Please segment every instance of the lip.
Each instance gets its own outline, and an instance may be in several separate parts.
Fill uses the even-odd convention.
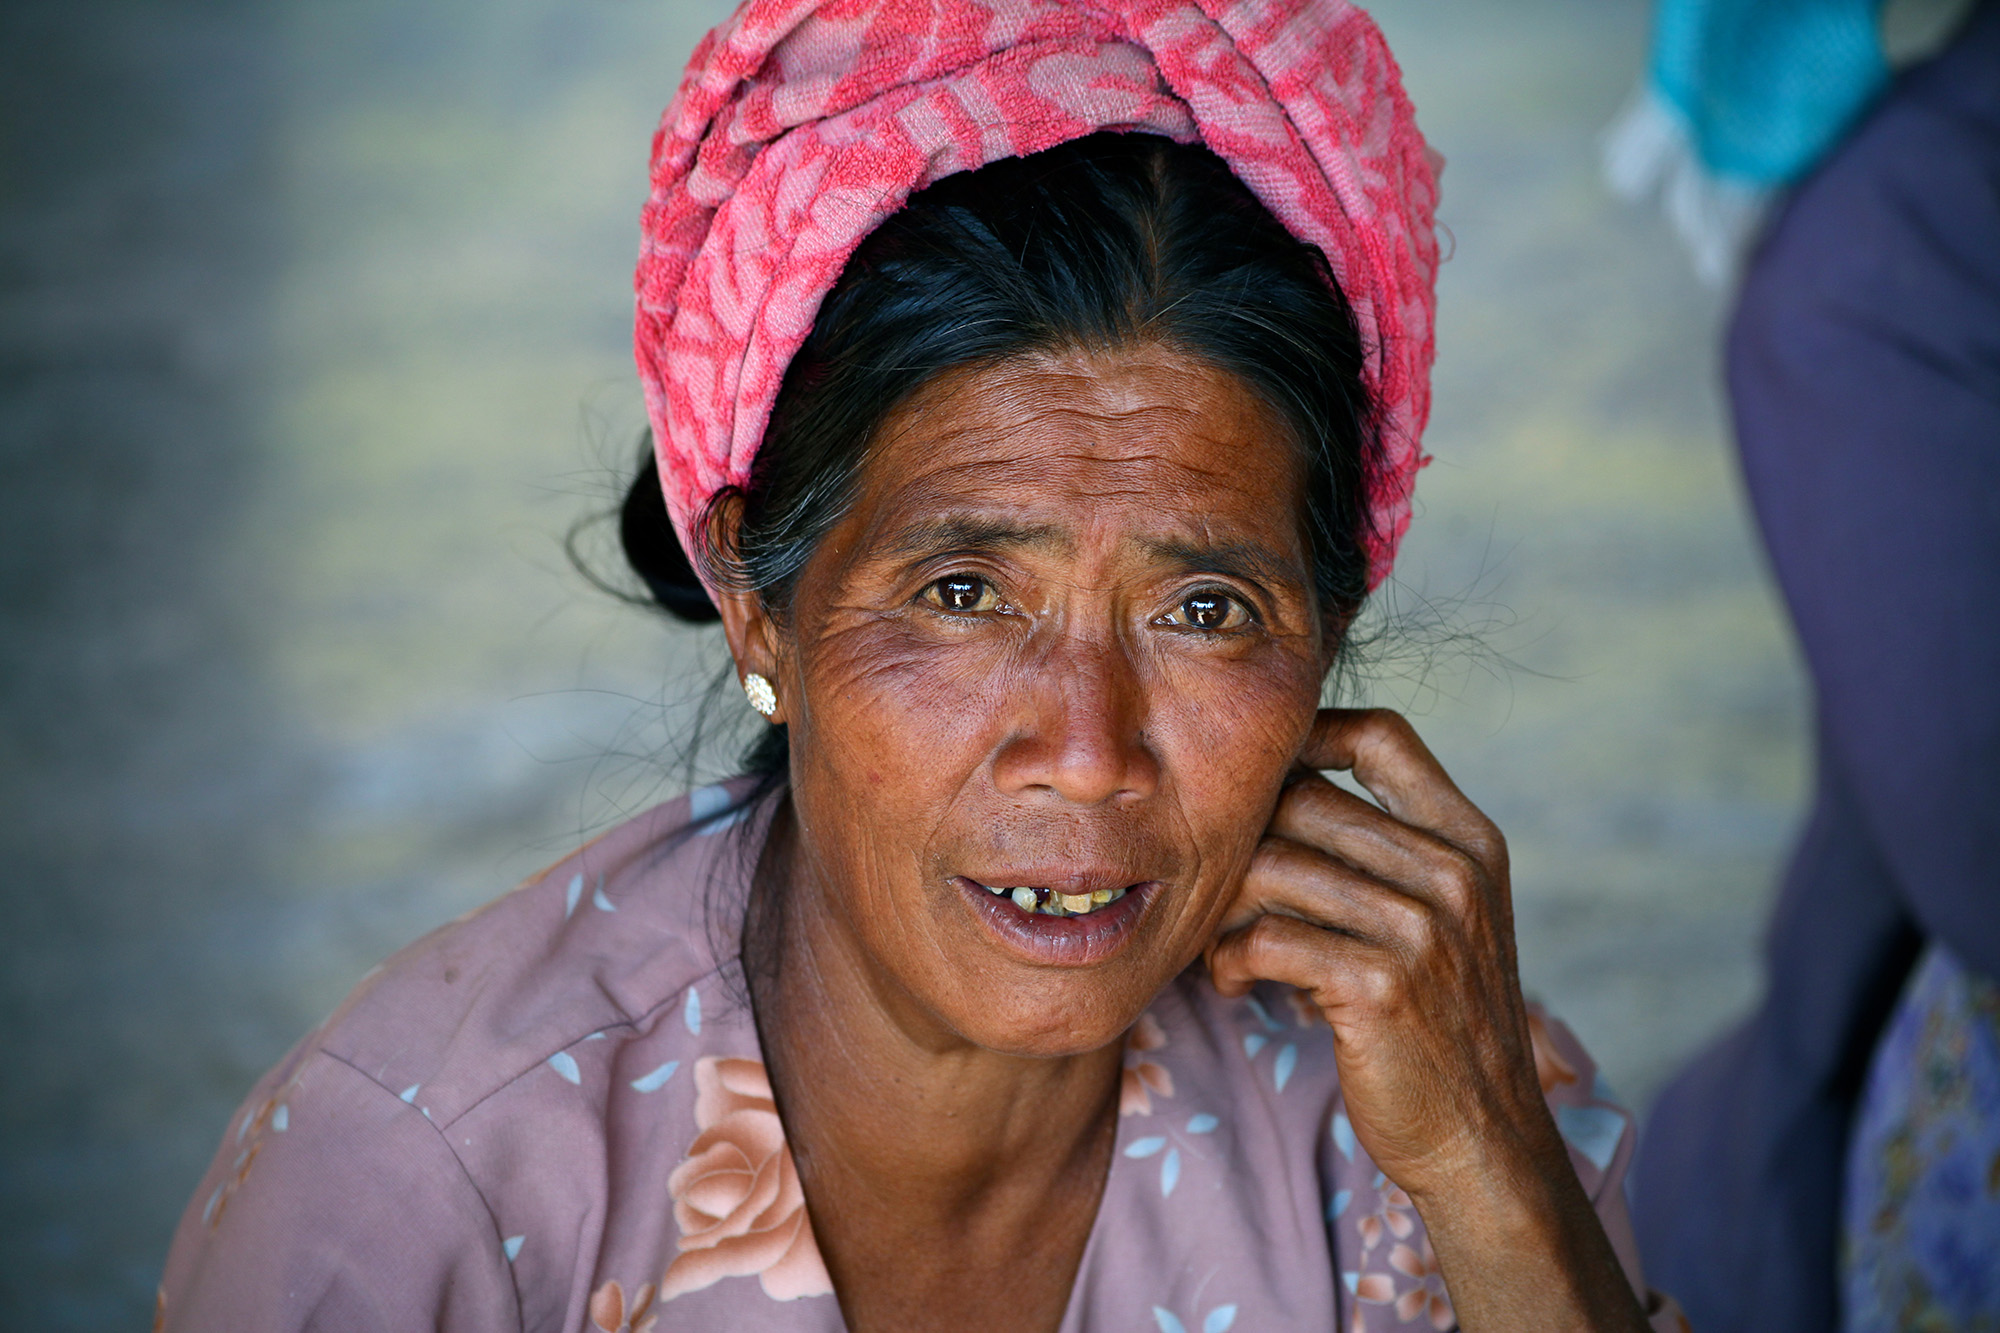
[[[1157,881],[1119,885],[1069,875],[1039,878],[1019,877],[1005,882],[1031,883],[1075,893],[1100,888],[1125,887],[1125,896],[1084,916],[1058,917],[1024,913],[1005,896],[993,894],[979,882],[958,875],[951,882],[1001,947],[1027,963],[1045,966],[1080,967],[1104,963],[1122,950],[1132,937],[1145,910],[1162,885]]]

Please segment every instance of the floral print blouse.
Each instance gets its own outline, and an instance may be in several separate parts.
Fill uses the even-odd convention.
[[[707,787],[624,825],[495,903],[428,936],[386,962],[250,1093],[180,1224],[166,1267],[155,1328],[175,1330],[409,1330],[661,1333],[679,1329],[835,1333],[843,1328],[763,1064],[732,937],[711,921],[710,904],[741,901],[757,830],[736,829],[729,790]],[[1369,1162],[1342,1108],[1331,1033],[1310,1003],[1279,985],[1225,1001],[1193,969],[1169,986],[1129,1033],[1114,1160],[1062,1325],[1063,1333],[1453,1329],[1450,1298],[1412,1202]],[[1537,1064],[1573,1161],[1639,1291],[1644,1291],[1621,1187],[1633,1143],[1632,1120],[1596,1087],[1592,1065],[1566,1028],[1537,1016]],[[1650,1297],[1655,1329],[1685,1329],[1672,1303]]]

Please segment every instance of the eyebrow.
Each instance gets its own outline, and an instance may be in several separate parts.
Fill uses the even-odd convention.
[[[1141,544],[1151,557],[1195,571],[1216,573],[1267,586],[1302,586],[1307,582],[1305,571],[1298,562],[1255,542],[1204,543],[1173,539],[1145,539]]]
[[[1064,553],[1073,549],[1073,539],[1058,526],[959,515],[915,521],[898,530],[883,548],[893,557],[926,556],[947,552],[982,552],[1009,549],[1035,549]],[[1194,571],[1219,574],[1261,584],[1303,586],[1308,580],[1299,562],[1255,542],[1210,543],[1170,538],[1146,538],[1138,543],[1150,558]]]
[[[1037,549],[1065,552],[1073,548],[1073,541],[1057,526],[1046,524],[1024,524],[998,519],[984,519],[971,516],[947,516],[942,518],[916,521],[899,529],[883,548],[893,556],[931,555],[950,551],[992,551],[1004,549]]]

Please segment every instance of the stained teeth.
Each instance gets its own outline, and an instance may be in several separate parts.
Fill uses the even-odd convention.
[[[1009,888],[1002,886],[985,886],[994,896],[1008,896],[1022,912],[1061,917],[1087,914],[1123,898],[1127,892],[1126,888],[1101,889],[1085,894],[1069,894],[1028,886]]]

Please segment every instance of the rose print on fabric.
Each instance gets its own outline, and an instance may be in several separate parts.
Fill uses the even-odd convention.
[[[776,1301],[831,1294],[831,1282],[811,1229],[794,1161],[784,1137],[765,1066],[756,1059],[707,1057],[695,1062],[697,1136],[667,1182],[680,1232],[680,1252],[661,1279],[658,1300],[664,1302],[732,1276],[757,1276],[766,1294]]]
[[[1126,1064],[1121,1076],[1119,1115],[1149,1115],[1153,1113],[1153,1095],[1171,1099],[1175,1094],[1172,1076],[1164,1066],[1143,1056],[1166,1047],[1167,1039],[1163,1029],[1155,1017],[1150,1012],[1143,1014],[1126,1036]]]
[[[1419,1247],[1399,1243],[1392,1249],[1389,1260],[1391,1267],[1415,1283],[1400,1291],[1395,1300],[1395,1310],[1400,1321],[1409,1322],[1426,1313],[1432,1326],[1441,1333],[1454,1327],[1455,1317],[1428,1234],[1419,1237]]]
[[[1436,1330],[1451,1329],[1456,1321],[1433,1250],[1409,1195],[1375,1170],[1371,1182],[1357,1181],[1352,1190],[1343,1190],[1328,1213],[1335,1218],[1353,1209],[1358,1250],[1352,1254],[1356,1267],[1342,1274],[1344,1285],[1351,1298],[1345,1326],[1349,1333],[1364,1333],[1385,1328],[1390,1306],[1398,1323],[1408,1324],[1425,1316]],[[1345,1115],[1336,1115],[1336,1129],[1345,1124]],[[1355,1164],[1367,1169],[1364,1155]]]
[[[1382,1190],[1375,1208],[1359,1219],[1357,1228],[1363,1243],[1364,1256],[1381,1242],[1385,1233],[1398,1240],[1408,1239],[1416,1229],[1417,1219],[1412,1200],[1401,1188],[1380,1181],[1377,1188]]]
[[[593,1328],[604,1333],[650,1333],[659,1319],[657,1313],[651,1312],[655,1295],[655,1286],[650,1282],[642,1284],[632,1295],[629,1311],[621,1284],[614,1279],[600,1286],[589,1301],[588,1310]]]

